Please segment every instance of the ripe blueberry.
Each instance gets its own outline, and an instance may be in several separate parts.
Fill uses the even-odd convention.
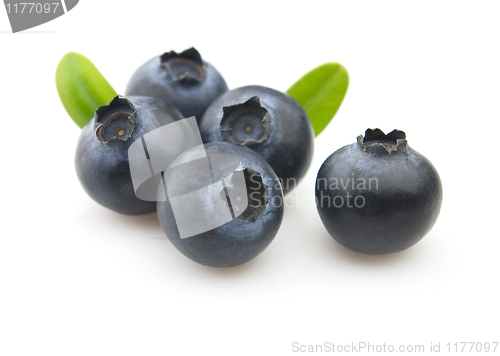
[[[200,123],[200,130],[204,142],[227,141],[232,143],[249,147],[261,155],[272,167],[282,182],[284,194],[293,189],[301,178],[305,175],[310,165],[313,153],[314,139],[314,133],[310,120],[300,104],[287,94],[263,86],[246,86],[229,91],[218,97],[209,107],[204,114]]]
[[[107,105],[98,108],[94,116],[83,128],[77,146],[75,158],[76,173],[83,187],[89,196],[103,206],[123,214],[134,215],[154,212],[156,208],[156,202],[140,200],[135,194],[131,178],[128,156],[128,150],[131,144],[145,134],[164,125],[183,119],[182,114],[174,107],[163,100],[146,97],[127,97],[117,96]]]
[[[404,132],[395,130],[386,135],[379,129],[367,129],[364,139],[361,134],[356,143],[343,147],[332,154],[323,164],[318,173],[316,184],[316,202],[320,217],[328,233],[339,243],[352,250],[363,253],[378,255],[401,251],[415,244],[429,232],[438,218],[442,201],[442,187],[439,175],[432,163],[421,154],[409,147]]]
[[[249,148],[225,142],[216,142],[203,145],[206,157],[200,159],[198,148],[191,149],[179,156],[164,173],[164,185],[159,187],[157,210],[160,223],[166,235],[179,251],[192,260],[206,266],[219,267],[228,267],[240,265],[256,257],[271,243],[278,231],[283,217],[283,197],[280,182],[269,164],[260,156]],[[163,199],[165,188],[168,194],[167,200]]]
[[[191,48],[179,54],[173,51],[165,53],[146,62],[132,76],[126,88],[126,95],[135,95],[155,97],[166,100],[176,107],[186,118],[193,116],[199,121],[205,110],[216,97],[228,90],[227,84],[214,66],[203,60],[196,49]]]

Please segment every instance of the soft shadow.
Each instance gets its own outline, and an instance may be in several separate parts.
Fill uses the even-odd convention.
[[[155,212],[154,212],[142,215],[130,216],[120,215],[119,213],[119,217],[126,218],[129,223],[133,224],[140,227],[143,226],[148,226],[155,225],[160,226],[157,213]]]
[[[156,212],[140,215],[125,215],[109,211],[109,220],[115,220],[118,224],[127,225],[132,225],[139,228],[149,228],[152,226],[160,226],[158,218]]]
[[[86,210],[74,218],[80,224],[101,224],[107,227],[116,226],[125,227],[129,227],[133,230],[137,230],[144,231],[144,235],[148,238],[158,239],[165,238],[157,216],[156,212],[140,215],[123,215],[99,206],[95,206]]]
[[[185,266],[182,266],[182,268],[188,268],[196,275],[203,275],[209,278],[215,278],[228,280],[234,278],[242,278],[242,276],[248,275],[256,271],[258,267],[260,255],[252,260],[241,265],[232,267],[213,267],[205,266],[191,260],[183,255],[183,257],[185,260]]]

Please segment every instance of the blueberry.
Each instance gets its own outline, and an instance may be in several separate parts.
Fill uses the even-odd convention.
[[[318,173],[316,184],[316,200],[318,212],[327,231],[337,242],[350,249],[361,253],[378,255],[401,251],[415,244],[429,232],[438,218],[442,201],[442,185],[437,171],[430,161],[409,146],[404,132],[395,130],[386,135],[379,129],[367,129],[364,139],[361,134],[356,143],[343,147],[332,154],[323,164]]]
[[[179,54],[173,51],[165,53],[146,62],[132,76],[126,88],[126,95],[135,95],[156,97],[167,101],[179,109],[185,117],[195,116],[198,122],[206,109],[216,97],[228,90],[227,84],[214,66],[203,60],[196,49],[191,48]]]
[[[109,104],[99,108],[92,119],[83,127],[77,146],[75,159],[76,173],[83,187],[89,196],[101,205],[119,213],[133,215],[155,212],[157,202],[140,200],[135,194],[131,178],[128,156],[128,149],[133,142],[149,132],[164,125],[183,119],[182,115],[176,108],[164,101],[159,99],[143,97],[127,97],[117,96]]]
[[[226,141],[251,148],[261,155],[272,167],[283,184],[283,191],[287,193],[293,189],[301,178],[306,174],[312,159],[314,144],[314,133],[310,120],[300,104],[287,94],[262,86],[245,86],[227,92],[218,97],[209,107],[204,114],[200,123],[200,130],[204,142]]]
[[[203,265],[215,267],[228,267],[240,265],[256,257],[271,243],[278,231],[283,217],[283,197],[280,182],[271,167],[264,159],[249,148],[225,142],[215,142],[192,149],[179,156],[164,173],[164,186],[160,186],[157,207],[159,220],[166,235],[179,251],[192,260]],[[168,199],[162,199],[165,188],[168,194]],[[200,147],[204,148],[205,153],[199,154]]]

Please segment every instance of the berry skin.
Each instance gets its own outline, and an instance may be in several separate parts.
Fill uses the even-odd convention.
[[[442,187],[439,175],[432,163],[421,154],[409,147],[404,132],[395,130],[386,135],[379,129],[367,129],[364,139],[360,134],[357,143],[345,146],[332,154],[323,164],[318,173],[316,184],[316,202],[319,215],[328,233],[338,242],[351,250],[367,254],[379,255],[397,252],[408,248],[416,243],[430,231],[438,218],[442,201]]]
[[[164,184],[168,193],[168,199],[162,199],[164,188],[160,186],[157,207],[158,218],[166,235],[178,250],[192,260],[203,265],[214,267],[230,267],[240,265],[249,261],[261,253],[271,243],[278,231],[283,217],[283,197],[280,182],[269,164],[261,157],[249,148],[225,142],[208,143],[203,146],[208,158],[192,161],[185,167],[176,168],[175,163],[182,160],[186,161],[197,149],[192,149],[179,156],[164,173]],[[195,227],[204,227],[221,218],[225,212],[229,215],[228,223],[216,224],[213,229],[202,228],[200,233],[182,237],[181,231]],[[195,197],[191,195],[173,210],[174,199],[186,197],[188,193],[199,192],[203,188],[207,189]],[[191,214],[191,218],[182,218],[183,213]],[[230,205],[231,214],[227,210]]]
[[[312,125],[306,113],[298,102],[287,94],[262,86],[245,86],[227,92],[218,97],[209,107],[204,114],[200,123],[200,131],[205,142],[227,141],[232,143],[249,147],[261,155],[272,167],[282,182],[284,194],[291,191],[305,175],[310,165],[312,159],[314,146],[314,134]]]
[[[150,213],[156,211],[156,202],[140,200],[135,194],[132,182],[128,157],[128,150],[131,144],[145,134],[162,126],[183,119],[182,114],[174,107],[165,101],[153,98],[143,97],[127,97],[117,96],[110,103],[97,109],[95,115],[83,128],[78,141],[75,159],[76,173],[84,189],[91,198],[103,206],[119,213],[130,215]]]
[[[141,66],[132,76],[126,88],[126,95],[150,96],[166,100],[176,107],[187,118],[193,116],[199,121],[206,109],[216,97],[228,90],[227,85],[223,78],[213,65],[203,60],[196,49],[191,48],[179,54],[173,51],[165,53],[160,56],[153,58]]]

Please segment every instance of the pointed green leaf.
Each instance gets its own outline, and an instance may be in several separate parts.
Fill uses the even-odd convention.
[[[287,93],[296,99],[303,107],[310,118],[313,125],[316,136],[325,128],[335,115],[341,104],[347,91],[349,80],[348,72],[343,66],[338,63],[326,63],[314,69],[306,74],[288,89]]]
[[[77,125],[82,128],[93,116],[97,108],[109,103],[117,94],[111,86],[89,59],[82,55],[74,52],[70,52],[63,57],[58,65],[56,72],[56,85],[61,100],[67,112]]]

